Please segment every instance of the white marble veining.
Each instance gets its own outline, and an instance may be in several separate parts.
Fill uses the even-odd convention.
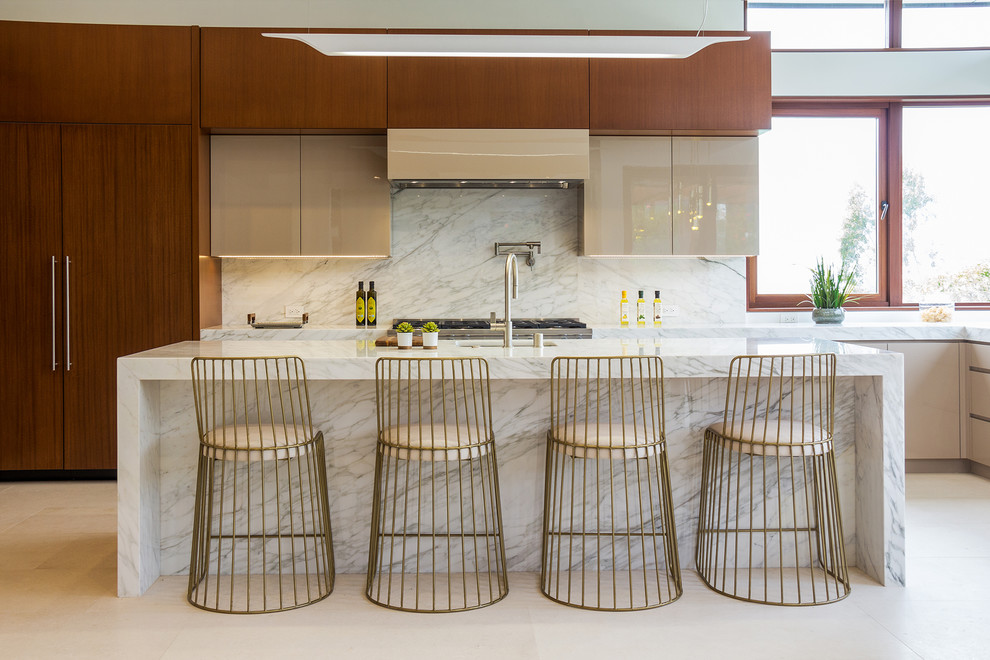
[[[592,326],[592,337],[598,339],[647,339],[730,338],[816,338],[842,342],[849,341],[962,341],[990,343],[990,323],[982,321],[952,323],[890,322],[859,323],[849,322],[839,325],[819,325],[808,323],[727,324],[723,325],[693,324],[678,325],[667,322],[661,327],[623,327],[607,323]],[[349,326],[309,326],[299,329],[253,329],[246,325],[233,325],[202,330],[199,338],[204,341],[225,340],[316,340],[371,339],[383,336],[389,326],[385,324],[375,329],[360,329]]]
[[[664,299],[681,306],[681,315],[669,323],[741,323],[745,315],[745,258],[710,258],[599,259],[578,256],[580,190],[404,190],[393,195],[391,259],[224,259],[222,266],[223,326],[245,323],[247,313],[256,313],[259,320],[282,319],[285,304],[303,304],[314,326],[353,326],[354,294],[359,280],[376,282],[381,323],[397,317],[486,317],[503,306],[503,258],[494,256],[495,241],[542,241],[542,251],[532,269],[520,262],[519,299],[512,304],[518,317],[579,317],[593,326],[617,322],[620,291],[625,288],[633,298],[641,287],[652,303],[653,289],[662,288]]]
[[[664,361],[669,459],[680,553],[685,568],[692,564],[703,427],[720,419],[728,362],[737,354],[773,354],[826,351],[839,354],[836,417],[837,454],[850,559],[883,584],[903,584],[903,364],[901,355],[822,340],[748,339],[663,339],[657,340],[569,340],[546,348],[468,348],[441,341],[440,356],[480,355],[489,360],[509,570],[538,571],[549,364],[556,355],[660,354]],[[365,570],[375,445],[374,361],[380,356],[422,356],[425,352],[380,348],[366,341],[255,341],[183,342],[118,360],[119,452],[119,595],[139,595],[161,574],[180,574],[187,570],[195,476],[196,431],[189,382],[189,359],[194,356],[300,355],[306,362],[316,423],[327,439],[327,460],[337,566],[340,573],[359,573]]]

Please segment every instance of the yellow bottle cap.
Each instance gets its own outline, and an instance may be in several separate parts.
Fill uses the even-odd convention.
[[[622,297],[627,297],[627,292],[626,290],[622,290]]]

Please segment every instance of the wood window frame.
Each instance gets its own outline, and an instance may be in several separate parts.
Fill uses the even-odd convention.
[[[878,174],[878,202],[889,203],[886,219],[878,224],[877,258],[878,262],[878,293],[859,298],[859,306],[866,308],[888,308],[891,304],[892,276],[896,276],[898,295],[900,278],[900,228],[899,199],[893,199],[894,192],[900,196],[900,177],[899,160],[896,164],[891,161],[891,154],[901,150],[888,148],[894,136],[891,125],[900,128],[900,108],[892,108],[890,103],[876,101],[859,103],[841,102],[812,102],[803,101],[774,101],[773,117],[863,117],[876,118],[878,122],[877,166]],[[758,257],[747,257],[747,311],[778,311],[782,309],[797,309],[800,302],[808,300],[803,294],[758,294],[757,263]],[[890,246],[896,237],[897,243],[897,273],[892,272],[893,255]]]

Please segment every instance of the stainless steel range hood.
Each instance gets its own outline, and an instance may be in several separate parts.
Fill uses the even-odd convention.
[[[582,184],[589,174],[589,131],[582,129],[388,129],[388,176],[394,188],[566,188]]]

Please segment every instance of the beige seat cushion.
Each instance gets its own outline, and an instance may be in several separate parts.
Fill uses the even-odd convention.
[[[485,427],[471,424],[417,424],[388,426],[382,434],[382,440],[390,456],[406,460],[440,461],[449,460],[463,460],[478,457],[488,452],[492,444],[492,439],[485,437]]]
[[[202,439],[202,451],[216,459],[249,461],[279,459],[303,456],[309,451],[311,442],[316,436],[310,437],[305,426],[262,423],[260,424],[239,424],[220,427],[206,433]]]
[[[564,425],[558,425],[551,430],[551,436],[558,441],[554,448],[568,455],[581,458],[634,457],[644,457],[655,453],[664,448],[664,436],[648,425],[620,424],[601,424],[572,423]]]
[[[831,438],[822,428],[811,424],[785,419],[774,419],[756,418],[738,422],[726,429],[723,422],[710,425],[707,430],[729,441],[726,446],[731,450],[740,453],[756,455],[783,456],[820,455],[831,449],[832,445]]]

